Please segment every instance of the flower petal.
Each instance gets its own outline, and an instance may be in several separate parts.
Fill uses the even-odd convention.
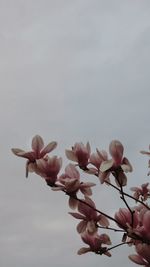
[[[58,143],[54,141],[50,143],[45,147],[41,150],[40,155],[41,157],[45,156],[45,154],[49,153],[56,148],[57,144]]]
[[[86,147],[89,154],[90,154],[91,150],[89,142],[87,142]]]
[[[69,206],[71,209],[75,209],[76,208],[78,204],[78,200],[75,199],[71,197],[69,199]]]
[[[79,255],[81,255],[91,251],[91,249],[89,248],[83,247],[79,249],[77,253]]]
[[[85,217],[82,215],[78,213],[74,212],[70,212],[68,213],[74,217],[74,218],[83,220]]]
[[[32,142],[32,147],[33,151],[38,152],[40,152],[44,145],[44,143],[42,137],[38,135],[37,135],[33,137]]]
[[[77,226],[77,229],[78,233],[82,233],[86,230],[87,222],[86,223],[83,219]]]
[[[132,166],[128,159],[124,157],[122,163],[121,168],[122,168],[124,172],[132,172],[133,170]]]
[[[12,148],[11,150],[13,153],[14,154],[18,156],[20,156],[20,153],[23,154],[21,153],[25,153],[25,151],[18,148]]]
[[[113,160],[112,159],[110,160],[104,161],[101,163],[100,170],[102,172],[104,172],[110,169],[113,165]]]
[[[76,156],[73,151],[69,150],[65,150],[66,157],[70,160],[77,162],[78,160]]]
[[[142,257],[136,254],[133,254],[128,256],[130,260],[139,265],[145,265],[145,262]]]

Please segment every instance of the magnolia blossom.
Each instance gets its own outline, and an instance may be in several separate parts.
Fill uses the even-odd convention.
[[[135,232],[138,236],[142,237],[142,239],[146,241],[150,243],[150,210],[149,210],[143,206],[143,208],[141,207],[139,211],[138,219],[139,221],[138,225],[135,230]]]
[[[56,190],[63,189],[69,196],[69,206],[74,209],[75,208],[77,207],[78,201],[76,198],[76,195],[79,190],[86,196],[88,196],[92,195],[92,192],[91,187],[96,185],[95,184],[90,182],[85,182],[87,183],[80,182],[80,174],[76,167],[72,164],[68,164],[66,168],[65,169],[65,173],[62,174],[58,179],[58,188],[56,188]]]
[[[85,243],[90,247],[83,247],[79,249],[78,254],[79,255],[85,254],[85,253],[89,252],[93,252],[97,254],[104,254],[110,257],[111,255],[109,251],[108,252],[107,247],[103,247],[102,244],[111,245],[111,242],[109,236],[106,234],[102,234],[100,235],[96,233],[92,235],[90,235],[86,232],[84,232],[81,236],[82,239],[84,243]]]
[[[57,176],[62,166],[62,158],[58,158],[57,156],[50,157],[49,158],[47,154],[47,156],[41,159],[36,160],[36,164],[35,164],[33,169],[35,172],[37,174],[44,178],[49,186],[54,186],[57,179]]]
[[[108,156],[106,151],[102,150],[103,151],[98,151],[100,150],[96,149],[96,153],[92,153],[90,156],[89,163],[93,165],[95,168],[92,167],[88,167],[88,173],[93,174],[94,174],[100,178],[101,183],[104,183],[102,182],[106,181],[106,175],[100,171],[100,167],[102,163],[103,162],[107,160],[108,160]]]
[[[42,137],[38,135],[35,135],[32,140],[32,145],[31,143],[32,149],[32,151],[29,151],[27,152],[21,149],[17,148],[12,148],[12,151],[16,156],[25,158],[27,159],[26,168],[26,177],[28,176],[28,172],[33,170],[33,165],[37,159],[39,159],[43,158],[46,154],[50,152],[57,147],[57,143],[53,141],[44,147],[44,143]]]
[[[135,248],[136,248],[136,250],[137,254],[135,254],[129,255],[129,259],[133,261],[133,262],[137,264],[142,265],[145,267],[150,267],[150,245],[140,243],[138,244],[137,244]]]
[[[127,182],[127,178],[124,172],[130,172],[132,171],[132,167],[128,159],[124,157],[123,156],[124,149],[123,146],[120,141],[116,140],[114,140],[110,143],[109,148],[110,155],[112,156],[112,159],[108,160],[106,160],[101,163],[100,170],[101,171],[100,176],[101,179],[103,183],[109,176],[111,172],[112,173],[114,174],[115,178],[117,185],[125,186]],[[105,174],[104,179],[102,176],[102,179],[101,176],[101,174],[102,173]]]
[[[131,211],[129,209],[125,208],[120,208],[118,212],[115,213],[115,218],[118,223],[119,227],[120,227],[128,231],[128,232],[132,232],[132,229],[134,229],[138,226],[139,220],[138,214],[137,210],[133,210],[135,211],[131,214]]]
[[[138,200],[138,199],[142,199],[140,200],[144,201],[148,199],[149,196],[150,198],[150,188],[148,188],[149,184],[150,183],[144,183],[146,184],[142,184],[141,187],[132,187],[131,190],[132,191],[134,192],[133,197]]]
[[[78,209],[79,213],[70,212],[69,214],[71,214],[74,218],[79,219],[81,220],[79,224],[77,226],[77,231],[80,233],[84,233],[82,232],[86,231],[90,234],[92,234],[96,232],[97,230],[97,224],[99,224],[102,226],[108,227],[109,226],[109,222],[107,218],[104,215],[100,214],[97,213],[95,203],[88,197],[86,197],[84,201],[82,198],[82,202],[79,202],[78,205]],[[88,205],[85,204],[87,203]]]
[[[78,163],[80,168],[84,170],[87,170],[87,166],[89,162],[90,154],[91,151],[89,142],[87,142],[86,146],[82,143],[75,143],[75,144],[72,148],[72,150],[66,150],[66,155],[68,159],[74,161]]]

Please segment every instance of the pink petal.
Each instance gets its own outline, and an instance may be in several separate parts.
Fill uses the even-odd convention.
[[[78,206],[78,211],[83,214],[87,217],[91,216],[96,214],[96,211],[92,209],[95,208],[95,204],[90,198],[86,197],[85,198],[85,203],[87,203],[91,206],[89,206],[85,204],[80,202]]]
[[[34,161],[36,157],[35,158],[35,153],[33,152],[34,151],[26,152],[20,149],[12,149],[12,152],[16,155],[20,157],[21,157],[31,160],[29,161]]]
[[[78,213],[73,212],[69,212],[69,214],[73,216],[74,218],[83,220],[85,217],[82,215]]]
[[[11,150],[13,153],[14,154],[18,156],[20,156],[20,152],[21,154],[26,152],[22,150],[17,148],[12,148]]]
[[[91,249],[89,248],[83,247],[79,249],[77,253],[79,255],[81,255],[91,251]]]
[[[130,190],[133,191],[139,191],[139,188],[137,187],[131,187]]]
[[[93,221],[88,221],[87,225],[87,229],[89,232],[90,233],[95,233],[97,231],[97,227],[95,226],[95,222]]]
[[[66,150],[65,153],[67,158],[70,160],[77,162],[78,160],[76,156],[73,151],[70,150]]]
[[[87,223],[84,221],[82,221],[77,225],[77,229],[78,233],[83,233],[86,229]]]
[[[89,154],[90,154],[91,150],[89,142],[87,142],[86,147]]]
[[[70,165],[69,163],[65,169],[66,177],[67,175],[71,178],[74,178],[79,179],[80,178],[80,174],[76,167],[74,166],[76,165],[74,165],[70,163]]]
[[[38,135],[37,135],[33,137],[32,142],[32,149],[36,152],[40,152],[42,149],[44,145],[44,143],[42,137]]]
[[[96,150],[99,157],[102,161],[107,161],[108,157],[108,156],[107,152],[103,150],[101,151],[100,152],[97,148]]]
[[[58,186],[55,187],[54,185],[51,189],[51,190],[55,191],[59,191],[64,189],[64,186],[60,186],[62,185]],[[55,183],[55,185],[56,185],[56,184]]]
[[[145,261],[143,260],[141,256],[134,254],[128,256],[130,260],[137,264],[141,265],[145,265]]]
[[[88,196],[92,195],[92,192],[91,187],[96,185],[96,184],[88,182],[86,183],[81,183],[80,186],[80,190],[83,194]]]
[[[50,143],[45,147],[41,150],[40,155],[42,158],[45,154],[49,153],[56,148],[57,144],[56,142],[52,142]]]
[[[140,151],[141,154],[144,154],[150,156],[150,152],[144,151]]]
[[[146,229],[147,233],[149,233],[150,231],[150,211],[146,211],[148,212],[145,212],[143,220],[143,224],[145,229]]]
[[[78,204],[78,200],[74,199],[71,197],[69,199],[69,206],[71,209],[75,209],[76,208]]]
[[[108,172],[109,171],[105,172],[100,172],[98,178],[99,176],[99,179],[102,185],[104,182],[110,182],[109,175],[110,177],[110,171]]]
[[[91,196],[92,195],[92,191],[91,188],[87,187],[88,188],[84,187],[86,188],[82,187],[84,188],[80,188],[81,192],[86,196]]]
[[[116,140],[113,140],[110,144],[109,146],[109,150],[110,154],[114,160],[116,164],[120,164],[122,159],[124,149],[123,146],[120,141]]]
[[[121,169],[122,167],[123,171],[128,172],[132,172],[133,170],[132,166],[128,159],[124,157],[122,162]]]
[[[100,170],[102,172],[104,172],[110,169],[113,165],[113,160],[106,160],[108,161],[104,161],[101,163]]]
[[[112,244],[110,238],[107,234],[101,234],[100,237],[102,243],[104,244],[111,245]]]
[[[97,216],[100,218],[99,221],[98,221],[101,226],[108,227],[109,225],[109,221],[105,216],[101,215]]]

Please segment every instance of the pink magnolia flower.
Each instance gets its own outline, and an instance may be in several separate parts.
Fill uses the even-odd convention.
[[[99,235],[96,233],[92,235],[90,235],[86,232],[84,232],[81,236],[82,239],[84,243],[85,243],[90,247],[83,247],[79,249],[78,254],[79,255],[85,254],[85,253],[89,252],[93,252],[97,254],[104,254],[110,257],[111,255],[109,251],[108,252],[107,247],[103,247],[102,244],[111,245],[111,242],[109,236],[107,234],[103,234]]]
[[[101,172],[100,175],[101,177],[101,173],[106,173],[105,174],[104,179],[108,178],[111,172],[113,173],[116,179],[115,179],[117,184],[120,185],[125,186],[127,182],[127,178],[124,172],[130,172],[132,171],[132,167],[128,159],[124,157],[123,158],[123,153],[124,149],[123,146],[120,141],[116,140],[114,140],[110,143],[109,148],[110,155],[112,156],[112,159],[103,161],[101,164],[100,169]],[[102,181],[104,180],[103,178]]]
[[[88,169],[89,173],[94,174],[98,176],[99,176],[100,172],[100,167],[102,162],[108,160],[108,156],[106,151],[103,151],[105,150],[100,151],[97,149],[96,148],[96,153],[92,153],[90,156],[89,163],[95,166],[95,168],[88,167]]]
[[[57,145],[57,143],[56,142],[52,142],[48,144],[48,145],[44,147],[44,143],[42,137],[38,135],[37,135],[33,137],[32,142],[32,151],[25,152],[24,150],[17,148],[12,148],[12,152],[17,156],[22,157],[27,159],[26,170],[26,178],[28,175],[28,171],[32,171],[33,163],[35,163],[36,159],[38,159],[42,158],[48,153],[52,151]]]
[[[135,232],[138,236],[142,237],[142,239],[146,241],[150,243],[150,210],[148,210],[148,209],[144,207],[139,210],[139,222],[138,226],[135,230]]]
[[[140,243],[138,244],[137,244],[135,248],[136,248],[136,250],[137,254],[135,254],[129,255],[129,259],[135,263],[141,265],[143,265],[145,267],[150,267],[150,245]]]
[[[78,209],[79,213],[70,212],[69,214],[71,214],[74,218],[79,219],[81,220],[79,224],[77,226],[77,231],[80,233],[84,233],[82,232],[86,231],[91,234],[95,233],[97,230],[97,224],[99,224],[102,226],[108,227],[109,226],[109,222],[107,218],[104,215],[100,214],[98,216],[96,209],[95,203],[88,197],[84,198],[86,199],[78,203]],[[84,204],[87,203],[88,205]]]
[[[84,170],[87,170],[87,166],[89,162],[90,154],[90,150],[91,152],[89,141],[86,145],[86,146],[82,143],[75,143],[75,144],[72,148],[72,150],[66,150],[66,157],[70,160],[74,161],[78,163],[80,168]]]
[[[115,219],[117,220],[118,224],[118,226],[126,230],[128,230],[129,233],[134,231],[132,230],[135,229],[138,225],[139,221],[138,212],[136,209],[133,214],[133,216],[131,213],[129,209],[125,208],[120,208],[118,212],[115,213]]]
[[[62,158],[58,158],[57,156],[50,157],[46,156],[46,157],[39,159],[36,160],[36,163],[33,168],[36,174],[37,174],[44,178],[45,180],[49,186],[54,186],[57,179],[57,176],[62,166]]]
[[[149,184],[150,183],[144,183],[146,184],[142,184],[141,187],[132,187],[131,190],[132,191],[134,192],[133,197],[137,199],[137,200],[140,199],[142,200],[140,201],[144,201],[148,199],[149,196],[150,198],[150,188],[148,188]]]
[[[72,164],[68,164],[66,168],[65,169],[65,173],[61,175],[58,179],[58,181],[60,184],[58,184],[58,191],[59,189],[59,185],[60,185],[60,189],[61,191],[63,187],[63,190],[70,196],[69,199],[69,206],[73,209],[77,207],[78,201],[76,198],[76,195],[79,190],[86,196],[88,196],[92,195],[92,192],[91,187],[96,185],[94,183],[86,182],[87,183],[80,182],[80,174],[76,167]],[[61,186],[62,184],[62,188]]]

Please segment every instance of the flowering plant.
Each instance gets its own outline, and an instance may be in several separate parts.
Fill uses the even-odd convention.
[[[148,200],[150,197],[150,190],[149,183],[142,184],[141,186],[136,186],[131,188],[132,195],[126,193],[125,188],[128,182],[127,173],[132,171],[132,166],[128,159],[124,155],[124,148],[120,141],[114,139],[109,146],[110,157],[106,151],[97,149],[95,153],[91,153],[90,144],[76,143],[70,150],[66,150],[66,157],[74,163],[69,163],[66,167],[64,173],[60,173],[62,165],[62,158],[55,156],[49,157],[48,153],[55,149],[57,142],[51,142],[45,148],[42,137],[35,135],[32,140],[32,151],[26,152],[17,148],[13,148],[12,151],[16,156],[26,158],[26,177],[29,172],[34,172],[45,180],[46,184],[54,191],[60,191],[65,193],[69,198],[69,207],[73,210],[77,211],[68,213],[80,222],[77,225],[77,231],[80,235],[83,242],[87,245],[79,249],[77,253],[80,255],[89,252],[101,255],[111,256],[111,251],[117,247],[124,245],[135,247],[136,254],[129,255],[130,260],[137,264],[150,267],[150,207]],[[101,210],[97,209],[96,205],[92,198],[92,187],[96,185],[94,182],[82,182],[78,168],[84,172],[95,176],[103,186],[108,185],[114,190],[116,190],[125,206],[115,212],[113,217]],[[108,231],[113,231],[122,233],[120,244],[113,244]],[[136,203],[132,208],[128,202],[129,197]],[[150,152],[142,151],[140,153],[150,156]],[[110,224],[115,222],[115,227]]]

